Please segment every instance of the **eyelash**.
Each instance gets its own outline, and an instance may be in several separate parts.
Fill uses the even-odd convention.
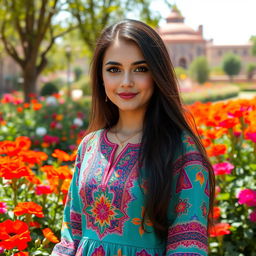
[[[140,72],[144,73],[148,71],[148,68],[144,66],[140,66],[135,68],[135,72]],[[120,72],[120,69],[116,67],[111,67],[106,70],[107,71],[111,73],[115,73]]]

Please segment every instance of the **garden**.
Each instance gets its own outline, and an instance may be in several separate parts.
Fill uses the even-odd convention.
[[[156,27],[160,19],[148,6],[150,1],[132,0],[93,1],[56,0],[52,1],[0,0],[0,160],[0,256],[49,256],[55,244],[60,241],[63,211],[74,169],[77,147],[84,136],[88,125],[91,100],[91,90],[88,75],[88,69],[95,43],[99,33],[106,25],[126,16],[127,12],[137,10],[138,17],[151,26]],[[227,52],[219,66],[210,67],[205,56],[196,56],[188,68],[174,67],[180,86],[180,90],[185,107],[194,117],[197,129],[213,166],[216,177],[216,194],[214,202],[214,224],[209,230],[209,256],[256,256],[256,96],[255,63],[244,63],[238,55],[233,52]],[[256,36],[252,36],[252,56],[256,56]],[[225,82],[214,81],[213,77],[223,76],[227,76]],[[241,81],[235,80],[241,70],[245,78]],[[240,99],[241,92],[251,95],[246,99]]]
[[[84,134],[88,123],[88,117],[89,101],[71,102],[56,94],[46,98],[42,97],[38,100],[32,98],[30,103],[25,103],[15,94],[5,94],[1,100],[0,127],[0,180],[1,184],[0,197],[0,255],[49,255],[54,245],[60,238],[61,222],[63,209],[73,171],[76,149]],[[214,226],[210,231],[210,255],[255,255],[256,247],[254,240],[256,233],[256,184],[255,180],[256,164],[256,98],[249,100],[238,99],[214,103],[205,103],[197,102],[186,107],[193,114],[201,138],[213,165],[217,184],[214,211]]]

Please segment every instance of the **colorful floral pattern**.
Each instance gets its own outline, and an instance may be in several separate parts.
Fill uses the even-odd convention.
[[[161,243],[154,232],[151,220],[145,219],[145,231],[141,226],[145,205],[145,194],[147,190],[147,181],[138,179],[138,167],[139,145],[135,144],[127,144],[114,161],[117,145],[109,141],[106,135],[107,130],[100,130],[85,138],[80,146],[76,162],[76,169],[65,209],[61,242],[56,245],[51,256],[73,256],[77,255],[104,256],[108,255],[123,256],[133,255],[138,256],[186,256],[207,256],[207,236],[206,231],[207,219],[203,216],[208,208],[209,198],[209,190],[207,164],[196,150],[193,140],[188,136],[183,140],[185,155],[174,162],[172,191],[169,210],[168,208],[170,225],[168,233],[167,244]]]
[[[111,230],[111,229],[115,229],[118,224],[118,220],[124,217],[125,215],[117,208],[113,205],[113,201],[114,193],[109,192],[108,188],[104,189],[103,188],[99,188],[99,190],[94,192],[93,201],[93,205],[90,205],[85,209],[86,213],[92,221],[96,230],[99,231],[100,236],[104,233],[106,229]]]

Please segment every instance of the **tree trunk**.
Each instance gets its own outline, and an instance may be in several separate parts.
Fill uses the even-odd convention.
[[[38,74],[36,70],[37,69],[26,69],[28,70],[23,70],[23,79],[24,79],[23,83],[24,101],[26,102],[30,102],[31,98],[31,94],[37,96],[36,81],[37,83]]]

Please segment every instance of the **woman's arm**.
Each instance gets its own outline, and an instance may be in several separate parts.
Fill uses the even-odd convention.
[[[189,136],[184,136],[183,142],[185,151],[183,158],[181,156],[175,163],[174,168],[173,187],[171,200],[169,210],[169,215],[170,225],[168,231],[168,236],[166,248],[166,255],[171,256],[204,256],[208,255],[207,221],[209,206],[209,175],[206,163],[205,164],[203,158],[196,148],[192,140]]]

